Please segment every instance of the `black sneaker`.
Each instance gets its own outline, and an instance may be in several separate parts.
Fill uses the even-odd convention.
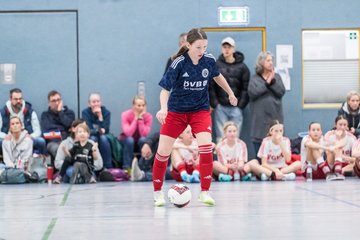
[[[38,183],[39,181],[39,174],[38,176],[37,172],[33,172],[32,174],[29,172],[24,172],[24,176],[27,183]]]

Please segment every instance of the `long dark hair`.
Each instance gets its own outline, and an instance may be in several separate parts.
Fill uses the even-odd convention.
[[[198,28],[192,28],[187,34],[187,41],[189,44],[193,44],[196,40],[203,39],[207,39],[207,35],[206,34],[202,29]],[[188,51],[188,47],[184,44],[179,50],[171,59],[174,60],[181,55],[187,52]]]
[[[336,130],[336,125],[339,120],[346,120],[347,124],[349,124],[348,120],[345,115],[338,115],[335,119],[335,125],[332,130]]]

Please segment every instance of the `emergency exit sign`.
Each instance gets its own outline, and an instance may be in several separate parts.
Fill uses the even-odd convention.
[[[249,24],[249,8],[247,7],[219,7],[218,10],[218,21],[219,25],[245,25]]]

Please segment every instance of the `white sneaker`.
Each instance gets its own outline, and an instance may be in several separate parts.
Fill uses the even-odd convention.
[[[341,181],[345,180],[345,176],[343,174],[339,173],[335,173],[336,177],[335,181],[336,180],[340,180]]]
[[[265,173],[261,173],[260,179],[262,180],[260,181],[268,181],[269,179],[269,178]]]
[[[159,207],[164,206],[166,202],[165,203],[164,193],[161,191],[155,191],[154,194],[154,206]]]
[[[287,181],[293,181],[297,178],[296,177],[295,173],[291,172],[293,173],[284,174],[284,175],[282,180]]]
[[[201,191],[199,196],[198,199],[200,201],[210,206],[216,205],[215,204],[215,200],[210,196],[208,191]]]
[[[139,167],[138,163],[138,159],[135,157],[134,157],[131,168],[131,175],[130,180],[133,181],[140,181],[145,178],[145,174],[144,171],[142,171]]]
[[[234,181],[236,181],[240,180],[240,174],[237,172],[236,172],[233,177]]]
[[[326,176],[326,181],[331,181],[338,180],[335,178],[337,178],[336,174],[332,173],[328,173]]]

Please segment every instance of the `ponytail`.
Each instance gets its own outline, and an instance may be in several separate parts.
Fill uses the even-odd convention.
[[[206,34],[202,29],[198,28],[192,28],[187,34],[187,41],[189,44],[193,44],[196,40],[203,39],[207,39],[207,35]],[[171,57],[172,61],[174,60],[181,55],[182,55],[188,51],[188,47],[184,44],[175,55]]]
[[[188,51],[188,49],[185,45],[183,46],[182,46],[176,54],[171,57],[172,62],[173,61],[178,57],[182,55]]]

